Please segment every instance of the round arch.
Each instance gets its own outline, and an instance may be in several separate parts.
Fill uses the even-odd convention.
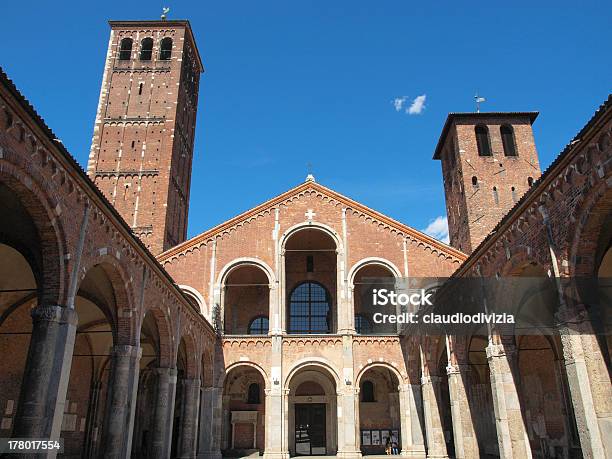
[[[260,259],[251,257],[241,257],[233,260],[226,264],[220,271],[216,285],[217,289],[221,289],[224,285],[229,275],[235,270],[244,266],[254,266],[261,269],[266,275],[271,286],[276,284],[276,278],[273,271],[267,263]]]
[[[336,384],[337,388],[341,386],[341,381],[337,371],[336,371],[331,363],[326,359],[319,357],[309,357],[300,360],[295,363],[287,373],[283,386],[284,389],[288,390],[292,379],[299,371],[307,367],[315,367],[320,368],[329,373]]]
[[[198,377],[199,362],[199,356],[196,350],[196,342],[193,336],[188,332],[183,332],[178,340],[179,348],[182,341],[185,345],[186,357],[185,378],[189,379],[193,379]],[[177,348],[177,354],[178,352],[178,346]],[[178,353],[177,356],[178,359]]]
[[[210,318],[210,312],[207,306],[204,298],[200,292],[196,289],[190,286],[186,285],[179,285],[179,287],[183,292],[187,294],[188,297],[192,298],[197,305],[200,311],[201,315],[206,318]]]
[[[306,222],[304,223],[296,224],[285,231],[280,239],[280,243],[281,251],[284,251],[287,241],[295,234],[303,230],[313,229],[322,231],[333,239],[339,252],[343,252],[343,244],[340,235],[331,227],[322,223],[314,222]]]
[[[360,260],[353,265],[350,269],[347,276],[349,283],[349,287],[354,287],[354,279],[358,271],[363,268],[369,265],[381,266],[389,270],[393,275],[397,279],[401,277],[401,273],[395,264],[383,258],[379,257],[367,257]]]
[[[250,361],[240,361],[232,363],[225,368],[223,372],[219,377],[217,387],[223,388],[227,380],[227,378],[233,370],[239,369],[241,367],[249,367],[254,369],[258,371],[262,377],[264,381],[265,385],[265,389],[270,389],[270,384],[268,376],[265,370],[258,364],[254,362]]]
[[[395,376],[400,384],[405,382],[406,378],[402,376],[398,369],[392,365],[386,362],[372,362],[364,366],[359,372],[356,378],[355,383],[355,387],[360,387],[361,381],[362,378],[367,371],[374,368],[381,368],[386,369],[392,372]]]
[[[147,314],[150,313],[155,321],[157,328],[159,343],[159,365],[163,368],[171,367],[172,360],[171,329],[169,319],[163,310],[156,306],[150,306],[142,311],[142,314],[139,320],[139,329],[141,328]]]

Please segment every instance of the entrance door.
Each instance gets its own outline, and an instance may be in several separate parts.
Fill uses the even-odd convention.
[[[296,455],[326,455],[326,404],[295,404],[295,451]]]

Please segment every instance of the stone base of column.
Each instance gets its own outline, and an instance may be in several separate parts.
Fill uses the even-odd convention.
[[[338,451],[336,455],[337,458],[348,459],[361,459],[362,455],[361,451],[357,450],[351,451],[343,450],[345,451]]]
[[[425,459],[426,457],[426,453],[424,447],[418,448],[414,447],[410,449],[402,449],[400,453],[401,456],[406,457]]]
[[[449,459],[449,456],[447,455],[426,455],[427,459],[445,459]]]
[[[220,451],[207,451],[205,452],[201,452],[196,455],[197,459],[222,459],[222,455]]]
[[[290,456],[289,452],[270,452],[264,451],[263,458],[264,459],[288,459],[291,457]]]

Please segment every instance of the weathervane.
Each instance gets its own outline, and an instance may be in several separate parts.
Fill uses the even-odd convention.
[[[161,20],[164,21],[166,20],[167,16],[168,12],[169,14],[170,8],[168,7],[163,7],[162,10]]]
[[[478,95],[478,91],[474,97],[476,105],[476,112],[479,113],[480,113],[480,103],[485,102],[486,100],[485,98]]]

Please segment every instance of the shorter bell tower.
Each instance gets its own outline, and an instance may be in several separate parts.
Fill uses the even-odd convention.
[[[538,112],[498,112],[478,113],[450,113],[446,120],[433,158],[441,161],[446,201],[450,241],[451,246],[469,254],[482,242],[504,216],[541,175],[537,152],[532,129],[532,124],[538,116]]]

